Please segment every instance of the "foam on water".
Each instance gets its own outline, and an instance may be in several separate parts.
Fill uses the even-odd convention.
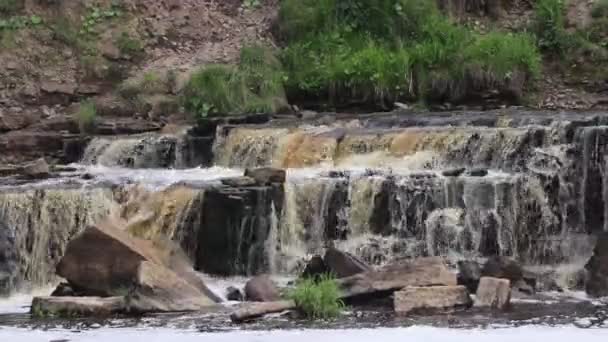
[[[474,342],[479,341],[510,342],[515,339],[520,342],[536,342],[542,340],[550,340],[556,342],[578,339],[588,342],[603,341],[608,337],[608,329],[582,329],[571,326],[550,327],[546,326],[529,326],[516,328],[510,327],[506,328],[498,327],[485,330],[475,329],[469,330],[447,329],[415,326],[408,328],[398,328],[327,330],[258,331],[254,332],[204,333],[194,330],[158,329],[111,329],[101,328],[92,330],[75,332],[56,330],[45,331],[10,328],[0,328],[0,339],[4,341],[19,342],[46,342],[54,340],[67,340],[75,342],[87,342],[110,341],[115,342],[132,341],[163,342],[173,340],[183,342],[195,341],[218,342],[254,341],[275,342],[291,341],[289,342],[326,341],[339,342],[343,341],[354,342],[366,342],[372,340],[380,340],[384,342],[401,342],[405,340],[432,342]]]

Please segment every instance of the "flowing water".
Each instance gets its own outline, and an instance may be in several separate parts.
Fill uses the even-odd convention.
[[[214,159],[210,165],[202,165],[190,138],[183,135],[153,135],[93,139],[73,171],[63,172],[60,177],[28,184],[6,182],[0,193],[0,293],[9,294],[48,286],[56,281],[53,270],[68,241],[83,228],[110,213],[128,220],[131,233],[146,238],[166,237],[179,242],[199,271],[222,276],[242,276],[263,272],[286,276],[294,275],[304,267],[307,259],[333,244],[377,266],[395,258],[440,255],[454,261],[499,255],[514,257],[526,265],[551,272],[554,278],[566,287],[576,282],[571,280],[589,258],[594,242],[593,234],[608,228],[608,177],[605,158],[608,139],[608,114],[589,113],[564,115],[548,114],[461,113],[450,115],[356,117],[324,123],[274,122],[270,124],[219,127],[213,147]],[[267,166],[287,168],[287,180],[283,187],[249,187],[236,189],[222,184],[221,179],[240,176],[246,168]],[[211,285],[221,294],[224,283],[210,280]],[[22,329],[9,331],[17,339],[27,335]],[[61,333],[41,334],[40,338],[61,338]],[[387,330],[387,340],[402,332]],[[89,332],[82,340],[94,339],[97,333]],[[235,334],[234,339],[248,339],[247,335]]]

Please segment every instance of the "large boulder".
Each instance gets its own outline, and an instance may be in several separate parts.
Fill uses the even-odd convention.
[[[188,263],[184,262],[182,254],[169,244],[161,244],[146,240],[134,238],[114,224],[107,221],[98,225],[89,227],[69,243],[64,256],[57,267],[57,274],[66,279],[73,288],[77,288],[80,295],[105,297],[118,296],[127,297],[129,309],[136,312],[190,311],[213,305],[219,299],[205,285]]]
[[[488,307],[496,309],[505,309],[510,305],[511,293],[511,282],[507,279],[502,279],[487,277],[481,277],[477,291],[475,301],[475,306],[480,307]]]
[[[132,292],[128,294],[128,308],[130,312],[173,312],[198,311],[214,305],[215,301],[205,295],[194,285],[171,270],[163,266],[147,261],[140,263]]]
[[[57,267],[57,274],[66,279],[72,284],[79,288],[87,290],[87,294],[91,296],[107,296],[122,295],[123,290],[130,287],[137,274],[141,261],[151,261],[158,264],[164,264],[162,254],[154,246],[152,242],[131,237],[128,233],[108,222],[104,222],[94,226],[90,226],[68,243],[64,257],[60,261]]]
[[[265,275],[261,275],[251,279],[246,283],[245,290],[245,294],[246,300],[250,301],[261,302],[267,302],[278,301],[280,298],[280,293],[275,283],[271,280],[269,276]]]
[[[470,307],[472,303],[467,290],[465,286],[433,286],[431,287],[408,287],[395,293],[394,298],[394,308],[396,313],[406,314],[414,312],[443,311]]]
[[[377,270],[373,270],[338,280],[344,298],[373,294],[385,295],[402,289],[409,286],[419,287],[434,286],[457,286],[457,277],[455,273],[450,271],[442,258],[436,257],[422,258],[400,260],[385,266]]]
[[[490,277],[510,280],[512,287],[523,292],[534,292],[536,287],[536,275],[527,271],[517,262],[511,259],[504,257],[492,257],[487,260],[481,271],[481,277]]]
[[[604,233],[598,237],[594,251],[592,256],[585,266],[587,273],[585,288],[587,294],[593,297],[601,297],[608,296],[608,233]]]
[[[352,255],[348,253],[340,251],[332,247],[329,247],[326,252],[323,260],[329,271],[339,278],[347,277],[364,272],[370,271],[371,267],[366,264]]]

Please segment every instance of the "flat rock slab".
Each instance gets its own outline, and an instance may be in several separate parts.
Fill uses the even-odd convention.
[[[435,286],[431,287],[408,287],[395,293],[394,298],[394,307],[396,313],[406,314],[418,311],[448,311],[457,308],[467,308],[471,306],[472,302],[465,286]]]
[[[338,283],[342,289],[344,298],[377,293],[388,293],[400,290],[410,286],[418,287],[431,286],[457,286],[457,275],[449,270],[443,259],[438,257],[432,257],[428,258],[420,258],[403,260],[390,264],[379,269],[354,275],[350,277],[339,279]]]
[[[480,280],[476,295],[475,304],[476,307],[488,307],[496,309],[505,309],[510,305],[511,291],[511,282],[507,279],[503,279],[488,277],[482,277]]]
[[[31,315],[37,318],[54,317],[60,318],[83,317],[105,317],[120,313],[124,313],[127,308],[126,302],[124,297],[108,297],[104,298],[98,297],[37,297],[33,299],[31,310]]]

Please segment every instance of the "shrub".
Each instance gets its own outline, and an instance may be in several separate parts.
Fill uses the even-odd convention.
[[[81,103],[77,112],[76,113],[76,119],[78,123],[80,131],[84,133],[90,131],[94,126],[97,115],[96,107],[94,103],[90,101],[86,101]]]
[[[258,46],[252,46],[241,49],[240,61],[237,66],[215,65],[204,67],[193,74],[182,95],[182,101],[186,110],[192,113],[198,118],[205,117],[209,115],[224,115],[248,113],[273,113],[285,107],[286,103],[283,85],[283,76],[281,64],[269,48]]]
[[[23,8],[24,0],[0,0],[0,14],[9,14],[7,15],[13,14],[17,12]]]
[[[535,6],[534,31],[537,37],[539,46],[544,50],[556,53],[564,53],[567,48],[568,37],[565,28],[565,9],[564,0],[538,0]]]
[[[608,18],[608,0],[597,0],[592,9],[591,14],[593,18]]]
[[[297,283],[296,288],[289,293],[289,298],[295,301],[298,308],[307,318],[314,319],[326,319],[333,318],[339,315],[344,307],[344,303],[340,300],[341,293],[337,283],[333,277],[328,275],[313,279],[305,279],[301,280]]]

